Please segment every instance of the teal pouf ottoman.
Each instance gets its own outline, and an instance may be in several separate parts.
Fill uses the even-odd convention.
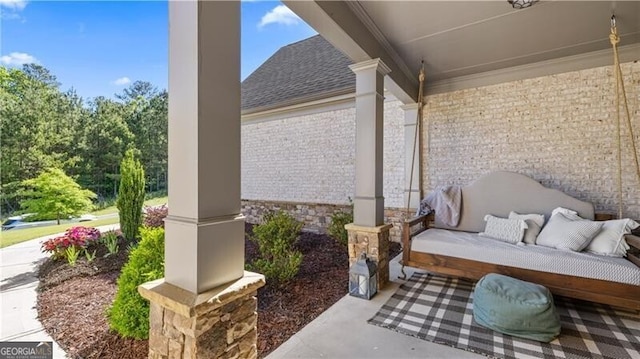
[[[473,318],[481,326],[509,335],[544,342],[549,342],[559,335],[561,328],[559,318],[554,305],[553,297],[547,288],[543,286],[502,275],[492,273],[481,278],[475,286],[473,302]]]

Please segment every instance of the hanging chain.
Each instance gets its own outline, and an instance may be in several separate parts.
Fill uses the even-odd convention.
[[[629,130],[633,156],[635,164],[636,174],[640,182],[640,162],[638,157],[633,128],[625,90],[624,81],[619,60],[618,47],[620,38],[617,32],[616,21],[615,15],[611,16],[611,31],[609,38],[613,48],[614,58],[614,67],[616,86],[616,124],[617,134],[616,138],[618,166],[617,180],[618,192],[618,218],[622,218],[623,210],[622,168],[622,145],[621,143],[622,131],[620,119],[620,99],[622,95],[626,116],[626,123]]]

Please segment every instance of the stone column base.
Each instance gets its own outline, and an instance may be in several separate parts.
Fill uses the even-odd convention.
[[[389,282],[389,234],[393,224],[388,224],[375,227],[369,227],[359,226],[352,223],[344,226],[348,233],[348,242],[349,262],[350,266],[357,260],[362,252],[366,253],[368,258],[376,263],[378,268],[378,288],[381,289]]]
[[[223,285],[201,294],[196,294],[167,283],[162,279],[146,283],[138,287],[139,294],[150,301],[149,359],[181,358],[257,358],[257,290],[266,283],[263,275],[244,271],[243,277],[231,283]]]

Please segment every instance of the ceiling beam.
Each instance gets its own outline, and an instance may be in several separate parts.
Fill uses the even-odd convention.
[[[357,14],[353,10],[354,6],[349,4],[345,1],[308,1],[286,0],[282,2],[299,16],[329,42],[356,63],[376,58],[380,58],[392,71],[385,77],[385,87],[402,102],[407,104],[416,102],[418,90],[417,67],[415,76],[411,75],[406,65],[395,52],[380,33],[374,34],[370,29],[374,23],[365,24],[361,19],[366,16],[366,12]]]

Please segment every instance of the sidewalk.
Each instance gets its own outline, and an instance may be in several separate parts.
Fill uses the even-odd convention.
[[[31,240],[0,249],[0,341],[53,341],[51,337],[47,334],[37,318],[36,302],[38,281],[36,276],[37,270],[37,264],[48,256],[40,251],[42,242],[61,234],[55,234]],[[53,345],[53,358],[67,358],[66,354],[54,340]],[[118,224],[98,227],[101,231],[118,228]]]

